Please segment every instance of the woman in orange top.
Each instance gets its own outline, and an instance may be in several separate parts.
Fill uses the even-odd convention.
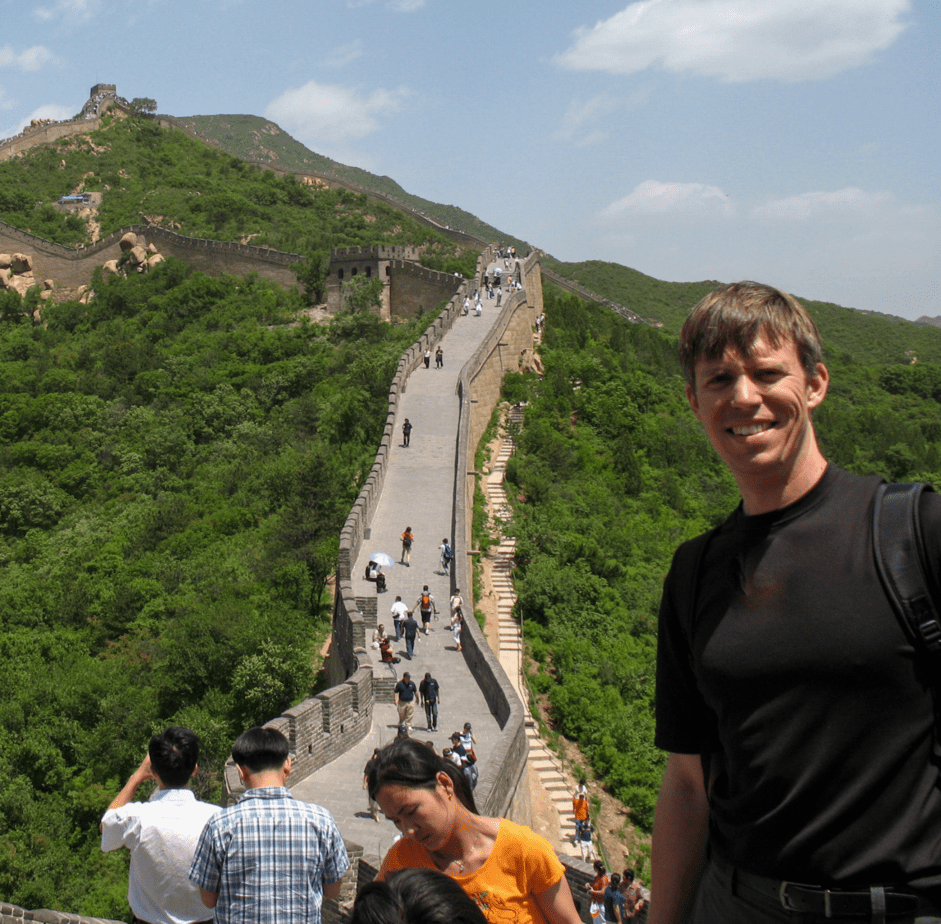
[[[397,739],[382,749],[369,777],[368,791],[404,836],[391,847],[380,869],[380,879],[394,870],[419,867],[438,869],[457,881],[480,908],[491,924],[581,924],[562,866],[550,844],[527,828],[504,819],[478,816],[471,791],[462,772],[424,744],[408,738]]]

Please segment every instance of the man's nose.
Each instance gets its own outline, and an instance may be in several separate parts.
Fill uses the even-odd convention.
[[[737,405],[746,406],[754,402],[757,397],[757,391],[755,383],[751,380],[749,376],[744,374],[738,376],[733,383],[732,390],[732,402]]]

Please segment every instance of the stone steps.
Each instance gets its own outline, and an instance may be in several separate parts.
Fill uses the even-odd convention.
[[[575,827],[572,806],[573,784],[567,777],[558,759],[548,748],[540,736],[524,699],[524,706],[527,710],[527,735],[529,743],[528,766],[536,775],[559,815],[559,839],[568,854],[578,857],[579,853],[574,844]],[[493,588],[498,598],[497,607],[500,651],[499,656],[500,663],[511,677],[521,670],[523,649],[518,622],[515,617],[516,593],[511,577],[515,552],[515,540],[511,537],[503,537],[496,548],[493,566]],[[500,518],[508,519],[512,513],[503,488],[503,475],[506,463],[515,449],[515,442],[506,436],[486,484],[487,500]],[[515,407],[509,411],[509,419],[522,425],[523,409]],[[518,677],[518,688],[524,690],[523,677]]]

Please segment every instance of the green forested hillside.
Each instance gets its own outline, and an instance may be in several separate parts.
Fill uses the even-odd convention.
[[[874,312],[862,312],[832,304],[801,299],[817,323],[826,348],[828,361],[841,357],[864,363],[911,363],[913,356],[922,361],[941,363],[941,329]],[[663,282],[616,263],[593,261],[577,263],[560,263],[551,259],[545,264],[567,279],[576,280],[585,287],[630,309],[643,318],[662,322],[665,330],[677,335],[691,307],[720,283],[713,281],[686,283]]]
[[[174,722],[194,728],[204,741],[199,791],[215,797],[219,773],[235,734],[310,694],[319,642],[329,629],[329,595],[323,600],[325,582],[335,565],[340,528],[371,465],[386,415],[388,386],[400,355],[424,324],[391,326],[368,314],[341,317],[328,327],[293,322],[301,300],[263,281],[204,277],[172,259],[145,276],[95,281],[96,297],[88,306],[71,303],[46,308],[43,328],[7,310],[0,325],[0,654],[5,670],[0,729],[0,897],[29,908],[49,907],[120,919],[126,912],[126,855],[99,851],[97,825],[100,815],[135,766],[152,732]]]
[[[739,501],[735,483],[710,446],[686,403],[674,335],[627,322],[611,312],[547,287],[543,377],[510,375],[504,393],[512,401],[530,401],[514,457],[507,466],[507,481],[517,489],[514,518],[517,536],[519,616],[540,673],[532,680],[537,692],[547,695],[555,727],[577,742],[601,780],[630,807],[633,823],[649,831],[664,759],[652,746],[655,629],[661,586],[677,544],[720,522]],[[864,348],[865,337],[848,322],[832,352],[830,395],[814,415],[824,452],[835,463],[858,473],[878,472],[888,479],[941,481],[941,364],[899,365],[893,343],[884,344],[881,363],[869,359],[877,350]],[[865,357],[864,363],[850,359],[851,350]]]

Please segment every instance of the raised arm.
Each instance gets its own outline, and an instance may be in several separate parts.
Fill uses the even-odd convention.
[[[702,871],[708,827],[709,812],[699,755],[670,754],[656,807],[652,848],[652,884],[656,891],[656,901],[651,904],[649,924],[680,924],[685,918]]]

